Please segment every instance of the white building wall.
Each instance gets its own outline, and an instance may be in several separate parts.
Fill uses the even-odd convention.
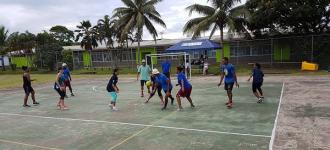
[[[4,64],[5,66],[9,66],[9,57],[5,56],[4,57]],[[3,59],[0,55],[0,65],[2,68],[2,59]]]

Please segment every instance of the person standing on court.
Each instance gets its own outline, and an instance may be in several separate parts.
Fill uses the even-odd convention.
[[[169,60],[167,60],[163,62],[162,65],[163,74],[169,79],[170,79],[170,72],[171,64]]]
[[[174,100],[173,96],[171,94],[173,87],[169,79],[170,78],[168,78],[163,74],[158,71],[158,69],[153,69],[152,74],[156,76],[156,83],[161,85],[161,86],[163,90],[166,95],[165,96],[165,102],[163,107],[162,110],[165,110],[167,107],[168,102],[168,98],[171,98],[171,102],[173,105]]]
[[[72,89],[71,83],[72,79],[70,73],[70,71],[66,63],[64,63],[62,64],[63,70],[63,74],[65,79],[64,84],[65,82],[65,91],[68,86],[71,93],[71,96],[74,96]],[[67,95],[66,96],[67,98]]]
[[[24,100],[23,107],[29,107],[31,106],[27,104],[28,98],[31,92],[31,97],[33,101],[34,106],[35,105],[39,105],[39,104],[35,99],[35,92],[31,85],[31,81],[35,81],[33,80],[31,80],[30,75],[30,70],[27,66],[23,66],[22,69],[24,71],[23,78],[23,87],[25,94]]]
[[[223,79],[225,80],[224,82],[225,84],[224,89],[227,91],[228,101],[226,104],[229,109],[233,107],[233,98],[232,100],[233,95],[232,92],[234,84],[236,84],[237,87],[239,87],[239,85],[237,81],[237,77],[235,71],[235,66],[229,63],[229,59],[226,57],[225,56],[222,60],[221,73],[220,84],[219,82],[218,86],[221,86]]]
[[[262,102],[264,98],[262,88],[261,90],[262,83],[263,85],[263,80],[264,74],[261,69],[261,65],[259,63],[255,63],[254,66],[254,70],[253,68],[252,73],[248,80],[249,82],[253,76],[252,86],[252,90],[254,94],[257,97],[258,101],[256,102],[260,103]]]
[[[57,105],[60,110],[68,110],[68,108],[65,104],[64,102],[65,94],[65,80],[63,72],[63,67],[59,67],[58,69],[58,73],[57,73],[54,85],[54,89],[57,91],[60,96],[59,100]]]
[[[140,76],[141,92],[141,97],[144,97],[144,86],[149,79],[151,72],[151,68],[147,65],[145,60],[143,58],[142,63],[143,64],[139,66],[138,69],[137,79],[138,81]],[[150,89],[148,88],[147,87],[148,93],[150,93]]]
[[[119,71],[118,69],[114,69],[113,74],[108,83],[106,88],[108,92],[111,97],[112,98],[110,103],[109,106],[112,110],[117,111],[118,109],[116,107],[116,103],[119,91],[119,89],[117,85],[118,81],[118,73],[119,75],[118,71]]]
[[[177,67],[177,79],[178,81],[177,86],[180,86],[180,90],[178,92],[176,96],[178,105],[178,111],[184,110],[183,109],[181,103],[181,97],[185,98],[189,101],[192,108],[194,108],[195,107],[192,101],[191,96],[192,86],[187,79],[184,73],[184,68],[182,67]]]

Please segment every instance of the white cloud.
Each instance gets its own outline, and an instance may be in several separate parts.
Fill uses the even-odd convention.
[[[66,26],[70,29],[74,30],[81,20],[90,20],[94,25],[98,19],[103,18],[105,14],[111,15],[114,8],[119,7],[123,5],[120,0],[47,0],[0,0],[0,25],[6,26],[12,32],[18,31],[23,32],[27,30],[34,33],[42,32],[42,30],[48,30],[55,25],[62,25]],[[157,25],[155,26],[159,32],[163,31],[164,33],[163,38],[180,38],[185,37],[182,32],[182,29],[185,23],[190,19],[199,15],[195,14],[189,17],[189,12],[185,10],[186,7],[195,3],[202,4],[206,4],[207,0],[164,0],[156,6],[167,26],[167,30]],[[144,39],[151,39],[150,35],[145,32]],[[241,1],[245,4],[245,0]]]

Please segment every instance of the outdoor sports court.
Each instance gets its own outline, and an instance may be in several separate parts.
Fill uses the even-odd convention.
[[[120,90],[118,104],[119,111],[111,111],[108,105],[111,98],[107,95],[106,86],[108,79],[77,81],[73,83],[76,96],[65,100],[70,109],[66,111],[57,110],[56,106],[58,99],[58,95],[52,88],[52,84],[41,87],[35,87],[37,100],[41,102],[41,105],[23,109],[22,104],[23,94],[22,90],[11,91],[1,94],[0,107],[0,149],[30,150],[41,149],[84,149],[88,150],[121,149],[158,149],[162,150],[175,149],[221,149],[225,150],[232,149],[242,149],[247,150],[268,149],[273,133],[274,123],[276,118],[283,85],[281,82],[265,82],[263,88],[266,97],[264,103],[258,105],[251,91],[250,83],[242,82],[239,89],[234,88],[234,105],[233,109],[227,109],[225,105],[227,98],[223,87],[218,88],[214,78],[193,78],[192,83],[193,87],[192,98],[197,108],[191,109],[187,100],[183,100],[184,111],[176,112],[176,106],[169,106],[166,111],[161,111],[161,105],[157,94],[152,98],[148,104],[144,104],[144,98],[139,97],[139,83],[132,78],[119,78],[119,86]],[[176,87],[171,94],[176,95],[178,88]]]

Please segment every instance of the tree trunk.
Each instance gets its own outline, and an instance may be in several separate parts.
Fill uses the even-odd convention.
[[[221,55],[221,59],[225,58],[224,57],[224,49],[223,40],[224,42],[223,37],[223,27],[224,26],[220,25],[220,44],[222,47]]]
[[[138,61],[138,66],[140,64],[140,60],[141,56],[140,51],[140,39],[138,39],[138,56],[137,54],[138,58],[137,57]]]
[[[90,57],[90,68],[92,71],[92,62],[93,64],[92,60],[93,62],[92,57],[92,51],[89,51]]]

